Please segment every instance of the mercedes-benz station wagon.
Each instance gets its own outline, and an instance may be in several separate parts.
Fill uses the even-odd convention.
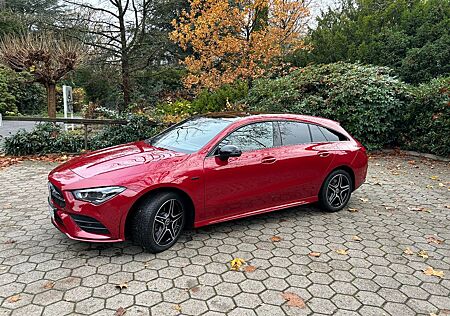
[[[150,139],[103,149],[79,156],[57,167],[49,175],[49,205],[52,223],[70,238],[81,241],[100,242],[116,242],[130,239],[152,252],[159,252],[169,248],[177,241],[183,229],[188,226],[198,227],[315,202],[324,210],[332,212],[341,210],[346,206],[352,193],[365,181],[368,160],[365,148],[336,122],[322,118],[300,115],[280,114],[216,113],[189,118],[167,129]]]

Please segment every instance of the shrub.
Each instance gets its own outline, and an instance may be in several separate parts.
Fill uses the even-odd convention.
[[[450,156],[450,77],[433,80],[414,89],[414,100],[408,108],[405,114],[405,119],[408,123],[402,135],[402,140],[401,147],[407,149],[431,153],[444,156]]]
[[[38,124],[32,131],[21,130],[12,136],[6,137],[3,146],[6,154],[16,156],[67,152],[68,153],[76,153],[84,150],[84,135],[82,131],[64,131],[61,125],[51,123]],[[112,146],[148,138],[158,132],[162,127],[153,125],[146,116],[134,116],[129,117],[129,124],[125,125],[116,125],[106,126],[97,133],[89,136],[88,144],[90,149],[99,149]]]
[[[18,110],[16,104],[16,99],[11,92],[9,85],[9,71],[5,70],[4,68],[0,67],[0,114],[4,114],[13,115],[17,114]]]
[[[216,112],[225,110],[228,104],[230,104],[240,100],[246,97],[248,93],[248,85],[244,82],[239,82],[232,85],[224,85],[218,89],[212,92],[206,91],[201,92],[192,102],[191,107],[191,114],[198,113]]]
[[[370,149],[375,149],[395,144],[401,123],[401,113],[411,99],[408,86],[390,75],[389,69],[382,67],[366,66],[339,62],[334,64],[309,66],[294,72],[287,76],[276,79],[263,79],[256,81],[245,100],[250,110],[276,112],[288,112],[326,117],[340,122],[349,132]]]
[[[33,131],[22,130],[11,136],[5,138],[3,146],[6,154],[15,156],[52,153],[63,152],[68,152],[73,153],[81,151],[84,145],[83,136],[80,134],[63,131],[61,126],[51,123],[37,124]]]
[[[91,138],[89,142],[90,148],[94,149],[98,149],[135,141],[146,139],[156,134],[161,128],[161,126],[155,126],[155,123],[149,120],[149,118],[143,115],[133,115],[128,118],[128,125],[115,125],[107,126]]]

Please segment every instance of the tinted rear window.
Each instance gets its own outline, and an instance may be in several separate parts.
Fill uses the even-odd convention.
[[[347,140],[347,138],[339,133],[328,129],[324,127],[311,124],[310,127],[313,142],[327,142],[343,141]]]
[[[299,122],[287,121],[279,121],[279,125],[281,137],[281,144],[285,146],[288,145],[293,145],[311,143],[311,138],[310,133],[307,124]]]

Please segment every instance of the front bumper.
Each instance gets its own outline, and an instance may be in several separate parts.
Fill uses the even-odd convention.
[[[51,221],[55,227],[71,239],[80,241],[97,242],[117,242],[124,240],[120,238],[115,238],[110,235],[104,234],[98,234],[90,233],[85,231],[80,228],[69,214],[63,211],[58,209],[53,209],[54,214],[51,219]]]
[[[65,191],[57,188],[55,184],[52,184],[59,194],[56,199],[54,193],[50,188],[49,206],[51,221],[55,227],[70,238],[76,240],[94,242],[117,242],[125,240],[125,219],[129,209],[131,208],[135,193],[130,190],[126,190],[120,194],[100,205],[94,205],[90,203],[81,201],[75,199],[70,191]]]

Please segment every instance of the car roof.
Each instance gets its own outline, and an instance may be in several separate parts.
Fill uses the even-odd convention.
[[[285,113],[275,113],[259,112],[244,111],[240,112],[215,112],[198,115],[202,117],[213,118],[234,119],[235,122],[243,123],[243,121],[248,122],[257,121],[267,119],[297,120],[305,122],[317,124],[321,125],[335,129],[342,129],[339,123],[335,121],[328,119],[320,117],[305,115]]]

